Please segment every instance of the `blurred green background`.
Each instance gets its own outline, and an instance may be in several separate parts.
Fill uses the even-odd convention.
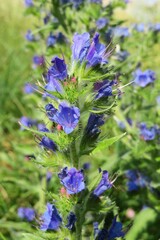
[[[18,119],[23,115],[34,117],[30,106],[34,104],[34,99],[28,99],[23,93],[23,86],[26,81],[32,81],[32,70],[31,68],[33,52],[29,51],[25,47],[25,34],[28,29],[35,24],[35,18],[28,16],[24,16],[24,5],[22,0],[0,0],[0,56],[1,60],[0,69],[0,133],[1,137],[0,142],[0,164],[1,162],[0,172],[0,240],[11,239],[13,240],[22,239],[21,232],[26,231],[31,232],[33,231],[29,224],[25,223],[18,224],[20,221],[17,216],[17,206],[25,205],[25,204],[37,207],[44,201],[44,194],[42,190],[42,183],[40,180],[43,175],[44,177],[44,170],[39,168],[31,162],[30,162],[25,159],[25,155],[29,154],[33,154],[36,144],[33,137],[30,133],[19,131]],[[160,3],[154,12],[151,6],[151,1],[147,0],[139,1],[137,0],[131,0],[131,3],[126,10],[117,10],[116,14],[118,18],[127,20],[126,26],[133,22],[142,22],[146,23],[160,21]],[[153,65],[158,69],[160,60],[160,58],[157,53],[160,47],[156,44],[152,50]],[[150,221],[154,216],[153,211],[147,212]],[[144,213],[141,213],[140,220],[147,217]],[[131,236],[126,239],[130,240],[134,240]],[[148,6],[146,6],[146,1],[147,1]]]

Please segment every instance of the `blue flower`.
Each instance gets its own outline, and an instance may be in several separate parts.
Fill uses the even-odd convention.
[[[51,121],[55,121],[54,119],[55,117],[56,112],[57,114],[57,109],[51,104],[47,104],[45,107],[46,112],[48,117]]]
[[[58,229],[60,226],[62,222],[62,219],[54,205],[53,205],[49,203],[48,202],[46,208],[47,208],[46,212],[42,215],[40,219],[41,223],[40,228],[42,231],[53,230],[58,230]]]
[[[23,219],[25,219],[30,222],[31,221],[33,221],[35,217],[35,210],[31,208],[20,207],[18,210],[18,216]]]
[[[48,82],[45,86],[45,89],[48,91],[56,92],[63,93],[64,89],[63,91],[63,87],[59,80],[55,79],[55,77],[51,74],[50,76],[49,74]]]
[[[24,93],[29,94],[31,94],[35,92],[37,88],[38,87],[34,84],[28,83],[26,83],[24,87]]]
[[[126,176],[128,179],[127,185],[128,191],[134,191],[140,189],[138,188],[143,188],[147,186],[149,183],[148,179],[144,176],[137,170],[129,170],[127,171],[126,172]]]
[[[102,176],[102,178],[100,182],[94,191],[93,194],[97,196],[98,197],[104,192],[112,187],[113,184],[111,183],[108,177],[108,173],[107,171],[103,171]]]
[[[99,127],[103,125],[104,124],[103,115],[94,114],[90,114],[87,125],[85,131],[87,136],[93,138],[100,134],[101,131],[100,131]]]
[[[138,23],[140,24],[135,24],[134,29],[139,32],[144,32],[145,27],[143,23]]]
[[[44,57],[42,56],[35,55],[32,60],[35,65],[39,65],[39,66],[44,64]]]
[[[95,33],[94,38],[93,36],[93,40],[88,50],[86,57],[87,65],[88,67],[95,66],[95,65],[107,63],[107,57],[106,48],[104,44],[99,43],[99,33]]]
[[[54,151],[56,151],[57,147],[55,143],[49,138],[47,136],[43,136],[39,144],[40,146],[48,149]],[[44,124],[38,124],[38,130],[42,132],[49,132],[49,131]]]
[[[43,136],[39,144],[40,146],[48,149],[54,151],[56,151],[57,148],[55,143],[49,138],[45,136]]]
[[[122,229],[122,224],[121,222],[117,222],[116,220],[117,216],[115,216],[109,229],[104,229],[104,228],[100,230],[98,228],[98,224],[96,221],[94,224],[94,230],[95,236],[97,240],[113,240],[120,237],[124,237],[126,233],[127,232]]]
[[[72,212],[70,212],[67,218],[68,222],[66,226],[69,230],[73,230],[75,226],[75,223],[77,219],[75,214]]]
[[[122,229],[122,224],[121,222],[117,222],[116,220],[117,216],[115,216],[112,222],[112,224],[108,232],[108,240],[110,240],[121,237],[124,237],[125,233]]]
[[[24,0],[25,6],[27,7],[31,7],[35,4],[33,4],[33,0]]]
[[[140,131],[140,135],[145,141],[149,141],[154,139],[156,136],[156,131],[155,127],[147,128],[146,124],[145,123],[141,123],[139,127]]]
[[[160,104],[160,96],[157,96],[156,101],[159,106]]]
[[[79,108],[73,106],[69,106],[69,104],[65,102],[61,102],[59,105],[59,106],[58,110],[55,109],[52,104],[47,105],[46,108],[47,114],[50,120],[57,123],[58,124],[62,126],[64,131],[68,134],[72,132],[76,127],[79,121],[80,116],[80,112]]]
[[[73,38],[72,53],[72,59],[78,61],[82,62],[85,58],[90,45],[90,37],[89,33],[85,32],[87,33],[79,34],[76,33]]]
[[[56,36],[51,33],[50,34],[47,39],[47,47],[51,47],[55,45],[56,41]]]
[[[97,92],[95,99],[97,100],[104,97],[112,96],[112,86],[118,83],[117,82],[116,80],[111,81],[107,80],[103,80],[105,81],[95,83],[94,86],[94,88]]]
[[[58,174],[58,178],[59,176],[61,182],[66,189],[68,194],[75,194],[80,192],[85,189],[84,178],[82,170],[77,170],[76,168],[72,168],[68,169],[68,167],[66,167]]]
[[[96,22],[96,25],[98,29],[101,29],[105,27],[109,22],[110,21],[106,18],[102,17],[103,18],[99,18]]]
[[[52,62],[53,65],[49,68],[49,70],[47,74],[47,80],[50,81],[50,78],[53,78],[57,80],[63,80],[67,78],[67,67],[64,60],[57,57],[53,58],[51,62]]]
[[[46,179],[47,183],[49,183],[52,177],[52,172],[48,171],[47,171],[46,175]]]
[[[152,28],[154,30],[152,31],[159,32],[160,32],[160,23],[155,23],[157,24],[154,24]]]
[[[88,162],[87,162],[83,164],[83,169],[85,170],[89,170],[91,166],[92,165]]]
[[[143,72],[139,69],[137,69],[134,73],[134,81],[137,85],[141,87],[145,87],[149,84],[153,82],[154,82],[155,78],[156,80],[155,74],[156,73],[150,70],[147,70]]]
[[[31,128],[29,127],[36,126],[37,125],[37,121],[27,117],[23,116],[22,118],[21,116],[20,123],[26,127]],[[25,129],[23,128],[25,127],[21,126],[21,130]]]
[[[126,60],[129,55],[129,53],[128,52],[124,50],[125,51],[120,51],[116,52],[116,56],[118,61],[122,61],[121,62]]]
[[[122,37],[122,38],[130,36],[129,29],[126,27],[119,27],[119,26],[115,28],[114,31],[114,36],[118,37]]]
[[[37,40],[33,34],[32,34],[31,30],[28,30],[25,36],[26,40],[28,40],[30,42],[36,41]]]
[[[89,0],[91,3],[102,4],[102,0]]]
[[[46,13],[46,15],[43,19],[43,21],[45,25],[50,21],[51,15],[49,12],[47,15]]]

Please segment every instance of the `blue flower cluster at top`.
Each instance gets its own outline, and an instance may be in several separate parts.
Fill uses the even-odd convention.
[[[139,69],[137,69],[134,73],[134,83],[139,86],[142,87],[146,87],[148,84],[153,83],[156,78],[155,74],[156,73],[151,70],[148,70],[144,71],[144,72]]]
[[[31,221],[33,221],[35,217],[35,210],[31,208],[21,207],[18,209],[18,216],[21,218],[25,219],[30,222]]]
[[[121,222],[117,222],[117,216],[115,216],[109,229],[107,230],[108,229],[103,229],[99,230],[98,228],[98,224],[96,221],[94,224],[94,228],[95,236],[97,240],[113,240],[120,237],[124,237],[125,236],[125,232],[122,228],[122,224]]]

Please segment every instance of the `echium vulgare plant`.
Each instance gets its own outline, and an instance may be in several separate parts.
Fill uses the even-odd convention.
[[[105,132],[108,118],[112,115],[122,87],[118,87],[118,78],[113,66],[109,66],[109,58],[113,50],[111,46],[107,47],[99,42],[99,33],[95,33],[92,40],[88,32],[81,34],[75,33],[73,38],[71,63],[66,64],[64,57],[54,56],[49,67],[43,83],[38,82],[39,91],[44,95],[46,100],[45,107],[41,107],[45,115],[43,121],[35,126],[31,124],[27,129],[35,133],[39,142],[39,146],[44,150],[41,155],[36,156],[35,162],[45,167],[50,168],[50,172],[54,172],[53,177],[56,183],[53,192],[47,193],[47,200],[46,211],[39,218],[38,224],[39,232],[37,232],[38,236],[44,239],[75,239],[80,240],[86,237],[91,237],[91,239],[108,240],[124,237],[127,231],[117,219],[118,210],[111,198],[111,191],[114,191],[114,183],[117,176],[114,176],[105,169],[94,169],[94,163],[91,158],[99,151],[114,143],[124,135],[109,137],[109,131]],[[59,188],[59,193],[55,192]],[[26,127],[27,123],[22,126]]]

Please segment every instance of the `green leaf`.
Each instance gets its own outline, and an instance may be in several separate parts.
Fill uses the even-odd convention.
[[[37,240],[37,236],[32,234],[26,233],[23,234],[23,239],[26,240]],[[38,240],[43,240],[46,238],[42,238],[38,236]]]
[[[119,140],[127,134],[125,133],[122,134],[115,137],[109,138],[111,139],[106,139],[98,143],[97,147],[94,149],[92,153],[94,154],[97,153],[97,152],[102,150],[110,146],[114,143]]]
[[[132,227],[129,231],[127,235],[126,236],[126,240],[131,240],[140,239],[139,236],[139,234],[146,230],[147,232],[148,225],[149,223],[154,222],[156,217],[156,213],[153,209],[149,208],[147,208],[141,211],[140,212],[136,217],[134,221],[134,223]]]

